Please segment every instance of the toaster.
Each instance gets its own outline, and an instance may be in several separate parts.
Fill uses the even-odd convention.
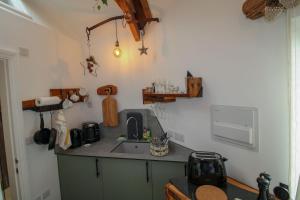
[[[200,151],[202,152],[192,152],[189,157],[188,164],[188,178],[189,182],[193,184],[198,186],[205,185],[211,185],[218,186],[222,187],[222,186],[226,185],[226,179],[227,177],[226,170],[224,162],[228,160],[220,155],[220,154],[212,152],[206,152]]]

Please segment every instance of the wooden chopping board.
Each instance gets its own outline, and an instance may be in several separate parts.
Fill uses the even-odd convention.
[[[103,100],[102,104],[103,118],[103,125],[107,127],[114,127],[118,126],[118,115],[117,102],[115,98],[114,98],[110,95],[109,95]]]
[[[209,185],[206,185],[198,187],[195,194],[196,194],[196,199],[199,200],[228,200],[227,196],[224,191],[220,189],[217,187]]]

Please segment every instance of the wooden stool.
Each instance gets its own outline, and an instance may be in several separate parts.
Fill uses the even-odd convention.
[[[227,196],[224,191],[218,188],[218,187],[207,185],[202,186],[198,187],[195,194],[196,194],[196,199],[199,200],[228,200]]]

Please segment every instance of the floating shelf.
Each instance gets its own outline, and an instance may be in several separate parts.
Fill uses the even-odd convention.
[[[62,103],[54,105],[44,106],[37,107],[35,104],[35,100],[26,100],[28,101],[24,101],[23,100],[22,105],[24,112],[25,110],[29,110],[37,112],[46,112],[51,111],[60,110],[64,107],[62,107]]]
[[[146,104],[150,104],[158,102],[162,103],[166,103],[175,102],[177,98],[195,98],[186,93],[180,94],[166,94],[154,93],[150,93],[146,92],[146,89],[143,89],[143,103]],[[203,88],[201,88],[200,96],[197,97],[202,97],[202,93]]]
[[[79,88],[69,88],[65,89],[50,89],[50,96],[57,96],[61,98],[63,102],[66,98],[67,98],[74,103],[78,103],[86,101],[85,100],[85,98],[89,95],[83,96],[82,97],[79,93],[80,88],[79,90]],[[79,100],[75,102],[73,101],[69,98],[73,93],[74,93],[79,96]]]
[[[87,96],[88,95],[84,96],[79,95],[79,88],[70,88],[68,89],[50,89],[50,96],[57,96],[61,98],[62,100],[60,104],[45,106],[36,106],[35,101],[35,99],[30,100],[22,101],[22,107],[24,111],[29,110],[37,112],[47,112],[52,111],[59,110],[63,109],[62,103],[67,97],[68,99],[70,95],[75,93],[75,94],[79,96],[79,100],[75,102],[69,99],[71,101],[74,103],[84,102]]]
[[[159,102],[160,103],[166,103],[175,102],[177,98],[198,98],[203,96],[202,78],[187,78],[186,83],[187,81],[187,93],[154,93],[148,92],[148,89],[143,89],[143,104],[151,104]],[[196,84],[196,88],[195,86]]]

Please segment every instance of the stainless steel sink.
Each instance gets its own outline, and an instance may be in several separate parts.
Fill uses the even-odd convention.
[[[115,153],[120,153],[137,154],[149,154],[150,148],[150,144],[146,142],[137,142],[129,141],[125,141],[121,143],[110,152]]]

